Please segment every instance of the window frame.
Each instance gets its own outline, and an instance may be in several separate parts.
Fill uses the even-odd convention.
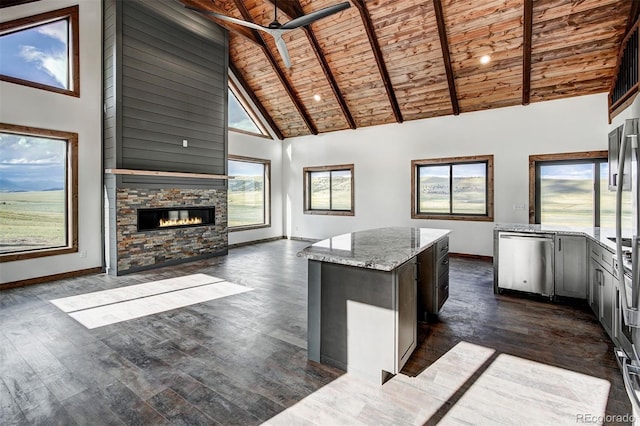
[[[355,216],[355,183],[354,164],[342,164],[344,165],[321,166],[303,167],[303,198],[304,202],[303,211],[304,214],[319,215],[349,216]],[[350,201],[352,206],[349,210],[327,209],[311,209],[311,189],[310,187],[311,183],[310,177],[312,172],[321,172],[348,171],[351,173],[350,187],[351,193]]]
[[[78,252],[78,134],[76,133],[53,130],[8,124],[0,122],[0,132],[28,136],[63,140],[67,142],[67,164],[65,188],[65,196],[67,203],[66,225],[67,241],[67,246],[63,247],[48,248],[17,252],[0,254],[0,263],[28,259],[66,254]]]
[[[411,215],[412,219],[451,220],[478,221],[494,221],[494,176],[493,155],[481,155],[477,156],[454,157],[414,160],[411,161]],[[452,168],[454,165],[475,164],[478,163],[486,163],[486,182],[485,193],[486,213],[476,215],[451,213],[452,206],[450,203],[450,213],[423,213],[419,212],[419,176],[418,169],[422,166],[448,165]],[[450,195],[450,200],[453,195],[452,191]]]
[[[235,83],[229,77],[228,84],[228,88],[236,98],[240,104],[240,105],[262,133],[257,133],[229,126],[227,121],[228,130],[244,134],[270,139],[272,138],[265,125],[253,109]]]
[[[264,210],[263,214],[265,222],[261,224],[233,226],[227,226],[228,232],[233,232],[251,230],[271,227],[271,160],[258,158],[234,155],[228,155],[227,161],[237,161],[241,162],[262,164],[264,167],[264,177],[265,181],[264,186]],[[227,205],[228,203],[228,194],[227,196]],[[227,216],[228,214],[228,205],[227,207]],[[227,195],[229,191],[227,187]]]
[[[542,162],[548,165],[567,163],[593,163],[608,162],[608,151],[587,151],[585,152],[559,153],[554,154],[532,155],[529,156],[529,224],[538,224],[541,212],[540,203],[540,195],[538,189],[540,185],[539,175],[538,171]],[[593,207],[594,219],[594,223],[600,224],[600,197],[601,191],[599,185],[594,188],[594,203]],[[594,179],[599,178],[599,168],[594,169]]]
[[[70,89],[63,89],[15,77],[0,74],[0,80],[38,89],[80,98],[80,70],[79,37],[79,5],[69,7],[60,9],[5,22],[0,23],[0,35],[10,34],[48,23],[61,20],[68,20],[69,30],[69,42],[67,55],[69,63],[69,79]]]

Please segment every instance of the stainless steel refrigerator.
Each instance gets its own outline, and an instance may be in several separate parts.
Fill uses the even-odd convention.
[[[632,403],[635,419],[640,419],[640,358],[637,353],[640,342],[640,282],[639,259],[640,253],[639,242],[640,219],[638,215],[640,201],[639,197],[640,177],[638,168],[639,152],[638,148],[639,130],[639,118],[626,120],[622,129],[617,129],[609,134],[610,153],[619,148],[617,163],[610,161],[610,183],[616,190],[616,257],[618,285],[618,303],[620,315],[617,315],[616,356],[622,371],[626,390]],[[623,223],[623,199],[632,206],[630,223]],[[630,200],[622,195],[626,191],[630,192]]]

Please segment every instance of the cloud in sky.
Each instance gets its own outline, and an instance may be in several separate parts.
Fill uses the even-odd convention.
[[[38,28],[38,32],[43,35],[53,38],[65,44],[66,45],[68,41],[68,29],[67,25],[65,21],[58,21],[52,23],[48,25],[44,25]]]
[[[64,164],[65,160],[66,146],[66,142],[60,140],[30,137],[1,133],[0,136],[0,165],[34,165],[57,164]]]
[[[5,133],[0,133],[0,190],[43,190],[55,188],[63,188],[65,184],[66,171],[66,142],[61,140],[23,136]]]
[[[60,52],[46,53],[33,46],[23,45],[20,50],[20,55],[25,61],[35,63],[38,67],[46,72],[50,75],[64,87],[67,87],[67,69],[68,69],[66,52]]]

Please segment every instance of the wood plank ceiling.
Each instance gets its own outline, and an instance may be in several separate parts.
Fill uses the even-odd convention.
[[[229,30],[230,64],[232,71],[259,104],[279,137],[292,137],[501,107],[609,91],[625,30],[635,22],[639,8],[629,0],[352,0],[352,7],[301,29],[289,31],[283,36],[289,50],[292,66],[286,69],[271,37],[264,33],[210,18]],[[184,4],[267,26],[273,19],[274,3],[268,0],[181,0]],[[279,0],[278,20],[282,23],[344,0]],[[486,65],[479,62],[484,54],[492,58]],[[322,97],[320,101],[313,100],[316,93]]]

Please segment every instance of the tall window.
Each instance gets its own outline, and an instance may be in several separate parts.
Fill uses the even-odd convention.
[[[243,133],[266,137],[270,137],[266,129],[257,116],[230,80],[228,92],[228,125],[229,129]]]
[[[14,83],[74,96],[79,96],[79,64],[78,5],[0,24],[0,50],[2,57],[0,64],[0,79]]]
[[[534,183],[530,199],[535,208],[529,222],[548,225],[615,228],[615,192],[608,191],[608,167],[606,151],[530,156],[530,180]],[[629,207],[623,214],[623,223],[631,223],[631,214],[630,203],[623,203]],[[622,195],[628,196],[627,192]]]
[[[2,124],[0,124],[0,262],[73,252],[77,251],[77,149],[78,139],[77,134]]]
[[[418,219],[454,219],[488,221],[493,220],[493,155],[485,156],[463,157],[417,160],[412,160],[412,217]]]
[[[228,225],[230,231],[241,230],[270,226],[270,161],[266,160],[236,156],[229,156],[228,167],[228,174],[234,178],[229,180],[228,187]]]
[[[354,215],[354,181],[353,177],[354,165],[346,165],[315,167],[308,167],[303,169],[304,177],[304,197],[305,201],[304,212],[310,214]]]

